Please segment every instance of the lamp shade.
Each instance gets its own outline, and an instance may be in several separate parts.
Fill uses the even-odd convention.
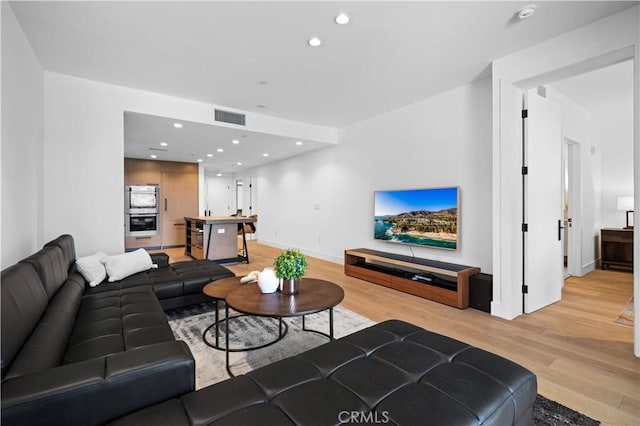
[[[621,196],[617,197],[617,210],[622,211],[633,211],[634,209],[634,197],[632,196]]]

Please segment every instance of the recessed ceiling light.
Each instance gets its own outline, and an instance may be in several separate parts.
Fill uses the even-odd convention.
[[[224,150],[222,148],[218,148],[217,151],[217,152],[222,153]]]
[[[152,154],[151,156],[150,154],[150,158],[154,158],[153,159],[157,158],[157,155]]]
[[[313,37],[308,40],[308,44],[313,47],[318,47],[322,44],[322,40],[320,38],[316,37]]]
[[[267,157],[270,155],[268,153],[264,153],[263,156],[263,157]]]
[[[172,125],[176,128],[181,128],[184,126],[180,123],[175,123]]]
[[[350,21],[350,17],[348,14],[344,13],[339,13],[335,18],[335,22],[340,25],[344,25],[348,23]]]
[[[303,144],[301,141],[297,141],[296,144],[297,145],[299,146]]]
[[[203,162],[203,159],[197,159],[197,162]]]
[[[534,15],[534,14],[536,10],[536,5],[534,4],[524,6],[517,11],[516,15],[520,20],[524,20],[529,18]]]
[[[242,162],[237,162],[236,164],[237,166],[241,166],[242,164]]]
[[[239,140],[232,140],[232,143],[235,144],[239,144]]]
[[[256,105],[258,108],[265,109],[266,107],[266,105],[262,104],[258,104]]]
[[[216,176],[220,177],[221,175],[222,177],[222,173],[218,172],[217,174],[216,172]]]
[[[168,143],[165,142],[161,142],[160,145],[163,146],[168,146]]]
[[[207,153],[207,157],[211,158],[212,156],[213,158],[213,154],[209,153],[208,155]]]

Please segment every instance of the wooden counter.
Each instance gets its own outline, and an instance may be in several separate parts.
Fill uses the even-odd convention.
[[[258,222],[256,217],[225,216],[199,216],[197,217],[185,217],[186,225],[186,237],[185,254],[197,259],[209,259],[220,263],[249,262],[244,225]],[[243,249],[240,255],[238,249],[238,235],[242,235]]]

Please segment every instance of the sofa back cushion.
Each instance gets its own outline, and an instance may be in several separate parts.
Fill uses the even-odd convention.
[[[74,240],[72,236],[68,234],[64,234],[47,243],[44,247],[54,246],[58,247],[62,250],[64,257],[64,261],[68,271],[72,268],[75,263],[76,259],[76,255],[75,246]]]
[[[19,263],[2,271],[0,279],[1,293],[1,373],[3,378],[20,350],[38,323],[47,306],[48,298],[37,272],[32,265],[25,263]]]
[[[85,286],[83,278],[77,273],[73,277],[67,280],[49,302],[47,308],[23,346],[14,359],[12,364],[4,376],[5,380],[48,369],[61,365],[76,319],[77,314],[82,298],[83,291]]]
[[[61,248],[56,246],[46,246],[41,250],[19,262],[31,264],[38,274],[43,285],[49,300],[50,300],[60,287],[68,278],[68,266],[63,252]]]

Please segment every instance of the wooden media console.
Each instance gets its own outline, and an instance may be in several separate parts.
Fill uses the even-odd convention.
[[[454,264],[367,249],[360,248],[356,249],[345,250],[345,261],[344,266],[345,274],[351,276],[408,293],[455,307],[462,309],[469,306],[469,277],[480,272],[480,268]]]

